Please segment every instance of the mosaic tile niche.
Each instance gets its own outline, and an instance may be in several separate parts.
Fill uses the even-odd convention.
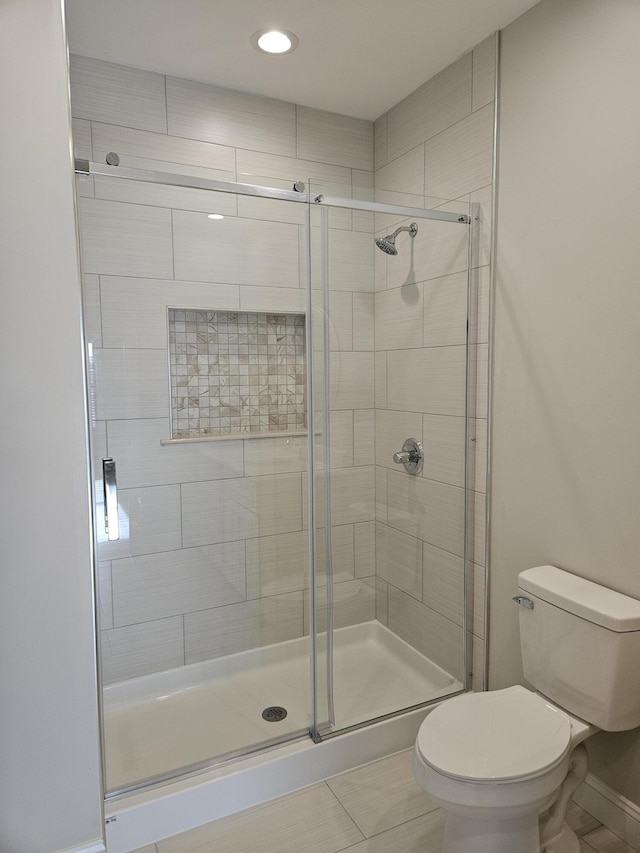
[[[300,432],[306,430],[305,316],[300,314],[245,313],[175,309],[169,308],[168,314],[171,390],[172,439],[232,435],[240,433],[263,434],[283,432]]]

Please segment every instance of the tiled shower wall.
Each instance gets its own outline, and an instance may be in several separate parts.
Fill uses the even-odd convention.
[[[107,680],[118,680],[302,635],[306,626],[306,438],[244,439],[162,447],[170,432],[166,372],[166,306],[235,311],[304,312],[303,206],[215,193],[215,210],[227,218],[211,227],[212,193],[112,180],[80,181],[88,338],[92,345],[92,371],[100,382],[92,411],[97,459],[110,454],[118,461],[120,497],[130,524],[130,546],[101,542],[100,564],[103,653]],[[456,523],[444,539],[437,533],[461,516],[464,424],[459,381],[466,306],[464,279],[466,229],[421,222],[424,280],[417,280],[407,313],[404,270],[372,247],[373,231],[388,233],[390,222],[359,211],[330,211],[333,515],[336,627],[377,617],[444,667],[459,674],[462,642],[462,530]],[[373,129],[370,123],[79,57],[72,60],[72,99],[76,155],[103,162],[107,151],[117,151],[122,165],[291,187],[293,180],[311,178],[315,189],[369,199],[373,193]],[[479,267],[473,276],[479,304],[476,456],[474,685],[480,686],[483,634],[484,465],[486,441],[486,354],[494,60],[492,39],[424,85],[375,123],[376,200],[414,204],[413,194],[472,200],[482,205]],[[425,444],[427,467],[417,482],[389,461],[408,432]],[[447,387],[457,386],[454,408],[432,406],[428,377],[435,364]],[[427,389],[420,402],[415,400],[416,373]],[[263,247],[256,257],[245,257],[250,242]],[[134,392],[121,398],[123,377]],[[424,526],[426,507],[436,523]],[[436,243],[443,263],[433,265]]]
[[[99,529],[100,602],[105,680],[114,681],[300,636],[308,629],[305,608],[307,599],[306,438],[251,438],[162,445],[170,434],[166,315],[168,306],[236,312],[305,313],[304,205],[109,179],[84,179],[79,180],[87,330],[95,457],[115,457],[124,528],[122,541],[108,543]],[[292,188],[293,181],[312,179],[315,186],[339,195],[372,195],[373,123],[74,56],[71,75],[76,156],[104,163],[107,152],[116,151],[122,165]],[[334,211],[330,218],[332,301],[332,463],[334,469],[334,562],[338,626],[374,618],[374,485],[373,218],[368,214]],[[208,220],[210,212],[224,213],[223,221]]]
[[[400,235],[398,258],[376,253],[375,313],[376,327],[376,514],[377,618],[449,671],[460,674],[463,636],[463,532],[465,434],[463,373],[467,307],[465,261],[458,243],[442,256],[440,248],[446,240],[455,241],[451,225],[437,227],[420,221],[415,243],[415,275],[411,275],[408,239]],[[473,579],[468,588],[468,601],[473,610],[473,688],[483,687],[485,552],[484,545],[487,427],[487,361],[490,242],[494,129],[495,39],[491,37],[412,93],[375,122],[375,200],[411,204],[413,194],[434,199],[457,199],[479,205],[478,237],[471,283],[474,324],[470,329],[473,422],[470,431],[469,453],[472,490],[470,544]],[[390,459],[408,435],[422,441],[426,457],[422,476],[412,480]],[[382,236],[396,225],[387,218],[376,222],[376,236]],[[421,376],[422,390],[417,394],[415,376]]]

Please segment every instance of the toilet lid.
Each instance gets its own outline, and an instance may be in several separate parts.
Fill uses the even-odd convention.
[[[423,760],[434,769],[448,776],[475,781],[502,781],[535,776],[558,764],[569,751],[571,728],[568,716],[541,697],[520,686],[482,693],[468,693],[445,702],[439,706],[426,718],[419,731],[416,746]]]

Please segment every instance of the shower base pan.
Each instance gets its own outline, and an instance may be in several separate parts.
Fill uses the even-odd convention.
[[[309,637],[298,639],[115,684],[105,688],[103,705],[108,791],[118,791],[190,767],[268,745],[273,739],[288,738],[296,740],[243,758],[237,758],[148,790],[120,795],[107,802],[108,851],[115,853],[131,849],[272,798],[411,745],[428,709],[422,708],[315,744],[306,736],[310,722]],[[343,729],[461,691],[463,685],[375,620],[334,631],[334,684],[335,728]],[[270,712],[263,717],[264,710],[274,708],[284,708],[287,716]]]

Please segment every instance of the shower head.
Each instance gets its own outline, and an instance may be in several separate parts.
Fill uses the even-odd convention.
[[[413,239],[417,233],[418,229],[417,223],[413,222],[408,226],[404,226],[400,227],[393,233],[384,237],[375,239],[375,245],[384,252],[390,255],[397,255],[398,253],[395,244],[396,238],[399,233],[403,231],[408,231]]]
[[[376,246],[384,252],[391,255],[397,255],[397,250],[395,246],[395,235],[388,235],[388,236],[381,238],[375,240]]]

